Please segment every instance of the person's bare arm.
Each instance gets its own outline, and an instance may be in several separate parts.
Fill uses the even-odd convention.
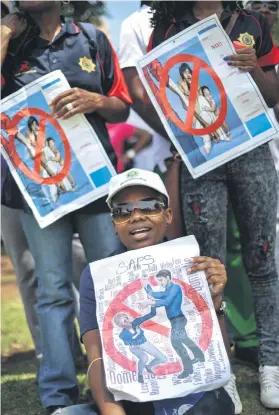
[[[6,57],[10,40],[15,37],[19,36],[26,28],[26,19],[15,14],[10,14],[6,16],[1,20],[1,34],[0,38],[1,52],[1,69]]]
[[[61,93],[53,99],[50,105],[56,118],[64,119],[65,120],[77,114],[82,114],[96,112],[105,120],[110,123],[118,123],[126,120],[129,114],[129,105],[116,96],[106,96],[79,88],[73,88]],[[68,104],[71,104],[73,108],[70,110],[66,109]]]
[[[128,87],[129,92],[133,101],[132,107],[149,126],[162,136],[168,139],[167,133],[166,132],[155,109],[154,108],[138,75],[137,71],[135,67],[129,67],[123,69],[124,78]]]
[[[94,362],[89,371],[88,380],[92,395],[100,411],[101,415],[125,415],[125,412],[120,402],[115,402],[113,395],[110,393],[106,387],[105,380],[105,376],[103,366],[103,362],[101,359]],[[101,341],[99,333],[99,330],[91,330],[87,332],[83,335],[83,340],[86,350],[88,358],[89,364],[94,360],[98,358],[102,357],[102,350]]]
[[[255,71],[251,73],[253,78],[264,98],[269,108],[273,108],[278,102],[279,98],[279,83],[276,74],[275,70],[264,72],[262,70],[259,66]]]
[[[147,131],[140,128],[136,128],[134,135],[138,139],[136,143],[133,148],[135,151],[137,153],[144,148],[148,146],[152,143],[152,134],[151,134]]]
[[[222,296],[223,291],[227,282],[227,275],[225,267],[219,260],[207,257],[195,257],[197,258],[192,258],[193,266],[191,266],[190,271],[191,273],[199,271],[204,271],[209,285],[214,306],[216,311],[220,310],[220,307],[223,299]],[[224,317],[218,316],[218,320],[224,343],[229,359],[231,356],[231,352],[230,345],[226,328],[225,321]]]

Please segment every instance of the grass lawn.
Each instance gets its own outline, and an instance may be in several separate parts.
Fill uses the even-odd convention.
[[[45,413],[40,404],[38,395],[36,377],[38,368],[34,354],[32,341],[26,324],[22,305],[16,285],[15,278],[9,262],[5,258],[2,263],[2,282],[1,280],[2,291],[2,357],[8,357],[7,361],[2,364],[2,392],[1,415],[43,415]],[[238,387],[244,408],[243,415],[279,415],[279,410],[265,410],[261,405],[259,401],[259,387],[257,369],[238,363],[234,364],[234,371],[238,380]],[[90,393],[87,387],[85,370],[77,374],[80,385],[81,397],[81,403],[90,400]]]
[[[7,259],[2,257],[2,276],[1,280],[2,296],[2,302],[1,306],[2,316],[1,332],[2,378],[2,392],[1,415],[42,415],[46,413],[41,406],[38,394],[36,378],[38,367],[37,360],[35,359],[32,340],[26,322],[22,304],[16,284],[15,277],[12,269]],[[86,375],[83,370],[78,376],[81,392],[81,401],[88,399],[90,395],[87,386]],[[6,357],[8,358],[5,363]]]

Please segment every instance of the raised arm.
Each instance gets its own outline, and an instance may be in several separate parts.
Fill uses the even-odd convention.
[[[103,73],[102,86],[103,94],[92,92],[79,88],[72,88],[65,92],[58,95],[51,103],[54,114],[59,118],[63,119],[67,119],[76,114],[97,112],[107,123],[116,123],[125,121],[129,114],[131,99],[120,68],[116,54],[109,42],[104,33],[97,31],[97,42],[102,63],[103,69]],[[67,109],[67,104],[72,104],[73,108],[69,112]]]
[[[134,328],[139,326],[146,321],[151,319],[156,315],[156,311],[155,307],[151,307],[151,309],[150,313],[147,314],[135,319],[132,324]]]
[[[150,285],[148,284],[145,288],[146,291],[149,296],[151,296],[156,299],[164,299],[166,297],[166,293],[165,291],[161,291],[157,292],[153,291]]]
[[[164,298],[156,299],[154,296],[155,300],[155,307],[160,307],[164,306],[167,307],[175,300],[177,296],[182,296],[181,288],[178,285],[174,284],[171,289]]]
[[[18,15],[14,14],[10,14],[6,16],[1,20],[1,34],[0,38],[1,50],[1,72],[2,70],[2,65],[4,64],[7,54],[10,40],[20,35],[27,27],[26,23],[26,19]],[[4,77],[1,83],[2,87],[5,82]]]

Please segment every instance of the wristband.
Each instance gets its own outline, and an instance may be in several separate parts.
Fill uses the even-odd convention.
[[[100,357],[95,359],[89,364],[89,366],[87,372],[87,379],[89,375],[89,372],[93,364],[94,363],[99,360],[101,360],[104,358]]]

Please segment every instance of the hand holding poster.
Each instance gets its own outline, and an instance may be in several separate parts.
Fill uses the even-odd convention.
[[[76,115],[68,120],[58,120],[52,117],[49,104],[55,96],[69,88],[69,84],[61,71],[55,71],[35,81],[1,101],[1,150],[9,166],[15,180],[42,229],[68,213],[80,208],[106,195],[109,181],[115,171],[109,159],[96,134],[84,115]]]
[[[154,246],[131,251],[90,264],[91,273],[93,277],[97,306],[97,317],[103,349],[103,357],[107,387],[113,393],[116,400],[124,399],[139,402],[164,400],[170,398],[180,398],[190,394],[216,389],[227,383],[230,377],[230,367],[204,271],[189,275],[187,270],[190,266],[190,258],[199,255],[199,248],[194,236],[189,236]]]
[[[137,62],[138,72],[150,98],[170,138],[181,155],[192,176],[196,178],[268,141],[277,134],[277,127],[268,114],[266,104],[250,74],[241,72],[237,68],[228,66],[223,58],[235,53],[233,45],[229,38],[224,31],[218,17],[214,15],[199,22],[163,43]]]

